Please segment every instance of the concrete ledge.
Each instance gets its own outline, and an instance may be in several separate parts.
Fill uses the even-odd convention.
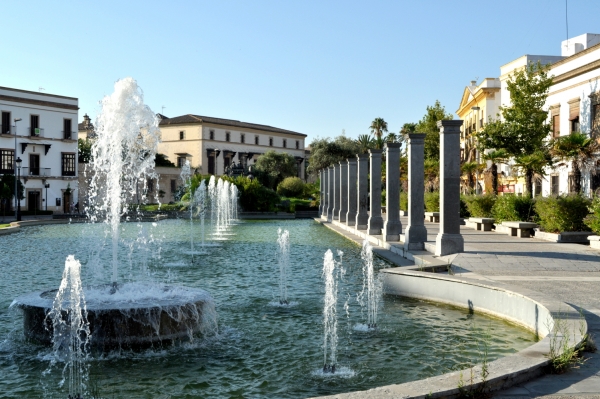
[[[384,290],[387,294],[405,296],[444,303],[469,309],[475,312],[486,313],[497,317],[501,317],[535,332],[543,339],[518,353],[498,359],[488,364],[489,374],[485,382],[485,392],[492,392],[505,389],[544,374],[549,363],[548,356],[552,336],[551,331],[556,320],[561,318],[569,332],[569,345],[580,345],[588,325],[575,309],[568,305],[554,300],[539,293],[518,288],[521,292],[512,291],[510,287],[495,283],[482,283],[450,276],[418,271],[414,266],[382,270],[384,281]],[[402,384],[384,386],[368,390],[321,397],[333,399],[368,398],[386,399],[390,398],[457,398],[464,394],[458,389],[459,381],[469,381],[473,370],[475,384],[465,389],[477,389],[482,383],[480,365],[473,368]]]
[[[509,236],[514,236],[523,238],[527,238],[531,236],[534,228],[536,228],[539,226],[537,224],[529,222],[513,221],[502,221],[502,226],[508,230],[507,232]]]
[[[471,217],[464,223],[469,227],[476,229],[474,230],[490,231],[492,230],[492,226],[494,223],[495,219],[491,218],[477,218]]]
[[[590,247],[596,249],[600,249],[600,236],[588,236],[588,240],[590,241]]]
[[[11,222],[9,227],[0,229],[0,235],[9,234],[19,231],[21,227],[35,226],[39,225],[60,224],[68,224],[70,220],[66,219],[57,219],[59,220],[51,219],[39,219],[37,220],[28,220],[16,222]]]
[[[535,238],[547,241],[559,243],[583,243],[587,244],[590,242],[588,238],[592,232],[570,232],[552,233],[535,230]]]
[[[295,219],[295,213],[277,212],[240,212],[238,215],[240,219]]]
[[[425,218],[430,222],[435,223],[439,223],[439,217],[440,213],[438,212],[425,212]]]

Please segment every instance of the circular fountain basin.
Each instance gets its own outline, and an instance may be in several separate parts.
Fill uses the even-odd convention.
[[[216,314],[212,297],[202,289],[151,283],[126,283],[118,285],[116,292],[112,285],[84,287],[87,315],[91,334],[90,343],[93,347],[101,349],[124,348],[141,348],[176,340],[191,340],[196,335],[216,329]],[[36,291],[16,298],[11,306],[15,306],[23,310],[24,332],[26,338],[45,344],[51,344],[53,333],[52,319],[46,317],[52,308],[57,290]],[[68,308],[69,304],[64,302],[63,308]]]

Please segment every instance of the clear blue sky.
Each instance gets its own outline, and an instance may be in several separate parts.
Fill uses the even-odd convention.
[[[565,0],[512,0],[311,1],[306,0],[240,1],[14,1],[3,0],[1,4],[3,26],[0,33],[0,86],[37,91],[40,86],[48,93],[77,97],[80,105],[80,122],[85,112],[95,119],[100,98],[113,91],[113,82],[132,75],[144,90],[146,103],[155,111],[171,117],[189,113],[260,123],[308,134],[308,138],[337,136],[344,130],[351,138],[369,132],[368,127],[375,117],[384,117],[391,131],[398,132],[403,123],[418,121],[438,98],[449,112],[455,113],[465,86],[474,78],[498,77],[500,66],[525,54],[560,55],[560,42],[566,38]],[[570,37],[586,33],[600,33],[600,0],[568,0],[568,31]]]

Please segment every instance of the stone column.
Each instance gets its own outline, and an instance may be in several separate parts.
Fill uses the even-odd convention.
[[[367,231],[369,235],[380,235],[383,227],[383,220],[381,214],[381,160],[382,150],[371,149],[373,150],[369,150],[370,170],[370,211]]]
[[[340,182],[340,206],[339,211],[338,218],[340,222],[346,222],[346,218],[348,199],[348,177],[347,179],[348,171],[348,165],[347,161],[341,161],[339,168],[340,172],[339,176]]]
[[[427,239],[427,231],[424,225],[424,147],[425,133],[411,133],[408,137],[408,217],[409,221],[405,233],[405,240],[404,247],[406,251],[424,249],[424,243]]]
[[[348,209],[346,217],[346,224],[349,226],[355,226],[356,222],[357,204],[357,159],[348,159],[348,177],[347,181],[348,189],[348,203],[347,205]]]
[[[359,154],[357,157],[357,175],[358,173],[357,182],[357,211],[355,224],[355,228],[359,230],[363,230],[367,229],[369,216],[367,212],[368,196],[368,154]]]
[[[332,212],[332,220],[339,220],[340,195],[340,182],[339,184],[340,176],[340,168],[339,164],[332,167],[333,171],[333,178],[332,185],[333,183],[332,191],[333,189]]]
[[[332,221],[333,191],[333,168],[330,166],[327,170],[327,219],[330,223]]]
[[[436,246],[435,255],[440,256],[462,252],[464,251],[464,240],[460,232],[460,128],[463,123],[463,120],[443,120],[438,122],[437,125],[440,129],[440,229],[436,239]]]
[[[320,169],[319,173],[320,185],[320,199],[319,212],[319,216],[323,216],[323,210],[325,202],[324,201],[324,186],[325,182],[324,177],[324,171]]]
[[[399,216],[400,171],[400,143],[386,143],[386,220],[384,221],[382,234],[384,241],[398,241],[402,230],[402,226]]]

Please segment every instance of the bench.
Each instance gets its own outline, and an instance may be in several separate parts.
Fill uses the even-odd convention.
[[[473,225],[476,230],[485,231],[491,231],[492,227],[493,224],[495,220],[492,218],[480,218],[472,217],[468,219],[469,223]]]
[[[504,221],[501,226],[508,228],[508,235],[513,236],[524,238],[530,237],[533,231],[533,229],[538,227],[538,225],[534,223],[529,222],[511,221]]]
[[[425,218],[428,219],[429,222],[435,223],[439,223],[439,212],[425,212]]]

